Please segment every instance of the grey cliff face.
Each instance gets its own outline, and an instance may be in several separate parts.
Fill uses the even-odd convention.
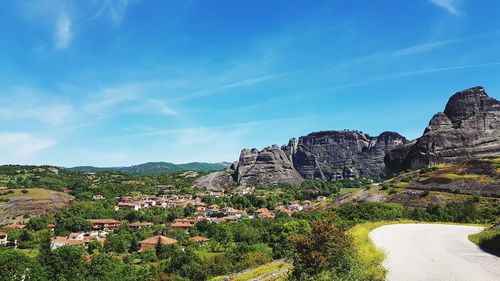
[[[475,87],[454,94],[449,100],[444,111],[433,116],[423,135],[414,142],[398,147],[387,154],[385,160],[388,171],[393,173],[408,169],[417,169],[428,166],[444,163],[459,163],[470,158],[495,157],[500,157],[500,102],[488,96],[482,87]]]
[[[296,186],[301,184],[303,180],[294,168],[292,163],[283,150],[281,150],[278,146],[274,145],[259,151],[255,149],[250,150],[246,149],[242,150],[236,170],[236,181],[243,186],[255,186],[261,184],[269,185],[288,184]]]
[[[294,156],[293,161],[294,166],[305,179],[313,179],[334,180],[363,177],[363,176],[380,178],[385,175],[385,169],[383,161],[386,152],[395,147],[406,142],[405,137],[393,132],[385,132],[377,137],[372,137],[361,132],[357,131],[327,131],[323,132],[312,133],[306,136],[299,138],[297,150]]]
[[[385,176],[384,156],[387,152],[399,145],[407,142],[403,136],[393,132],[385,132],[377,137],[371,137],[359,131],[326,131],[312,133],[298,139],[292,138],[288,144],[280,148],[274,145],[261,151],[254,149],[250,150],[246,149],[242,150],[236,170],[236,180],[239,184],[248,186],[260,184],[273,185],[280,183],[285,183],[298,186],[305,179],[312,179],[335,180],[367,176],[380,178]]]

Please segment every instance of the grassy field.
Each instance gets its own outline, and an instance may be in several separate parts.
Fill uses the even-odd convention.
[[[258,280],[267,281],[283,281],[287,279],[287,272],[292,268],[292,264],[282,261],[275,261],[264,265],[248,271],[234,275],[228,276],[220,276],[210,279],[210,281],[222,281],[226,280],[237,281],[247,281],[252,280],[256,278],[261,278]]]
[[[469,235],[469,240],[478,246],[485,251],[489,252],[498,256],[500,256],[500,229],[487,229],[480,232],[476,234]]]
[[[50,198],[50,196],[53,191],[47,189],[43,189],[35,188],[34,189],[8,189],[13,191],[13,193],[6,194],[4,195],[0,195],[1,200],[2,199],[6,199],[14,197],[24,196],[28,196],[33,198],[36,199],[41,199]],[[26,193],[22,193],[22,190],[24,190],[29,191]],[[0,194],[7,192],[5,191],[1,191]]]

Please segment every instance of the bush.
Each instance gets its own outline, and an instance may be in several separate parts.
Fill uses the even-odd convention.
[[[151,248],[152,249],[145,249],[141,254],[140,252],[139,258],[140,256],[141,260],[148,262],[154,262],[158,260],[155,249]]]
[[[20,191],[22,192],[20,193],[27,194],[28,192],[28,190],[24,189]]]
[[[321,280],[321,276],[328,275],[330,279],[338,279],[342,280],[354,267],[355,261],[352,254],[353,250],[352,239],[342,230],[330,222],[326,221],[316,221],[312,223],[312,233],[308,235],[295,236],[291,239],[294,246],[292,257],[294,268],[291,275],[291,280]]]
[[[469,240],[474,243],[476,244],[482,249],[487,252],[489,252],[498,256],[500,256],[500,229],[487,229],[479,233],[471,235],[469,235]]]

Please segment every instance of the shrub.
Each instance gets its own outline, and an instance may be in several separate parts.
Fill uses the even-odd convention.
[[[28,190],[24,189],[20,191],[22,192],[20,193],[27,194],[28,192]]]

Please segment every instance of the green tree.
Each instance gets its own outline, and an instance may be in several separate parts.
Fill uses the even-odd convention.
[[[29,280],[38,281],[47,280],[46,275],[39,263],[36,260],[29,257],[22,253],[10,249],[8,250],[4,250],[0,252],[0,281],[19,281],[23,280],[27,281]]]

